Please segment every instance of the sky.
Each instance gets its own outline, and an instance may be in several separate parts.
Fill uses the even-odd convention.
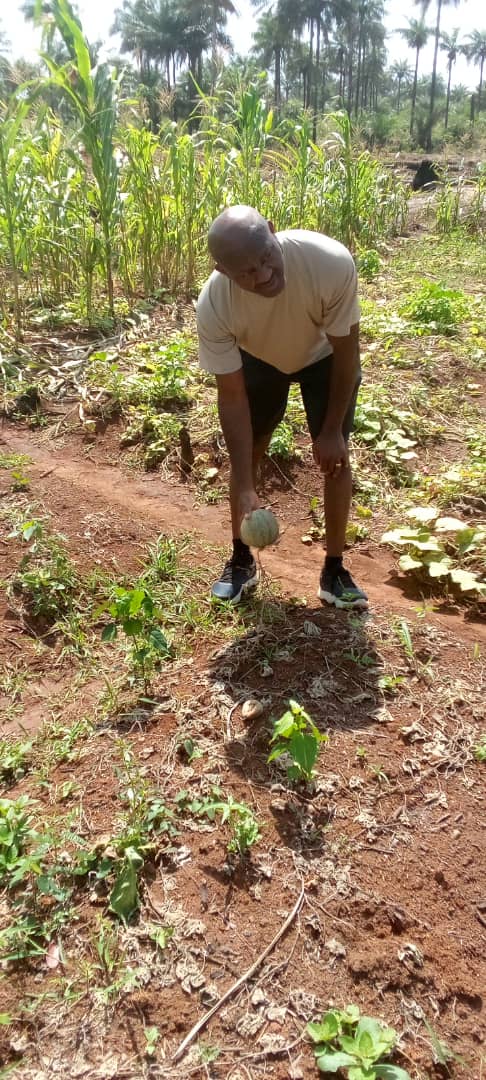
[[[39,33],[24,21],[20,10],[21,0],[11,0],[4,10],[0,10],[0,28],[10,42],[12,56],[34,59],[39,45]],[[420,6],[412,0],[387,0],[385,24],[388,32],[387,46],[389,62],[406,59],[413,66],[414,56],[399,34],[393,32],[397,28],[407,27],[409,18],[420,17]],[[78,0],[78,8],[88,40],[102,40],[107,42],[107,47],[116,47],[116,40],[109,41],[109,34],[115,8],[122,5],[115,0]],[[442,29],[449,33],[456,27],[460,28],[462,41],[473,29],[486,30],[486,11],[483,0],[464,0],[457,9],[453,4],[443,7],[441,23]],[[227,25],[227,30],[238,52],[245,53],[252,47],[252,27],[256,24],[257,15],[249,0],[234,0],[239,15],[229,18]],[[478,68],[468,63],[464,57],[459,57],[453,69],[453,85],[460,83],[474,89],[478,81]],[[421,71],[425,74],[432,70],[433,46],[431,41],[421,54]],[[442,52],[439,56],[439,71],[446,76],[446,56]],[[426,22],[433,25],[436,8],[434,1],[430,7]]]

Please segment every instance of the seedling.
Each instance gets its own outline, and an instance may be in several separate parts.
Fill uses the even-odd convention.
[[[337,1073],[340,1069],[345,1070],[349,1080],[410,1080],[409,1074],[401,1068],[386,1061],[396,1044],[397,1034],[394,1029],[387,1027],[380,1021],[374,1018],[361,1016],[358,1006],[349,1005],[345,1010],[333,1009],[327,1012],[320,1022],[307,1024],[307,1032],[314,1043],[314,1052],[318,1069],[324,1073]]]
[[[474,756],[476,761],[480,763],[486,763],[486,733],[481,735],[479,741],[474,747]]]
[[[252,846],[261,838],[260,826],[251,809],[244,803],[237,803],[230,794],[226,801],[208,801],[201,804],[200,812],[205,813],[212,821],[217,813],[221,813],[221,824],[229,822],[232,832],[232,837],[228,843],[228,852],[243,858],[247,855]]]
[[[46,534],[43,524],[38,520],[31,520],[20,524],[9,536],[19,537],[26,543],[31,543],[29,550],[22,558],[17,572],[10,580],[8,590],[9,596],[20,600],[23,606],[30,615],[43,618],[51,624],[72,608],[76,591],[79,583],[76,571],[63,547],[63,537]]]
[[[0,779],[7,782],[18,780],[26,772],[32,748],[32,742],[9,742],[6,740],[0,740]]]
[[[289,708],[280,719],[275,721],[271,743],[274,747],[267,759],[269,763],[287,755],[292,759],[292,764],[287,767],[287,776],[292,780],[310,782],[314,775],[314,768],[317,758],[320,745],[328,742],[328,736],[320,732],[307,713],[296,701],[291,699],[289,703]]]
[[[160,1035],[159,1029],[155,1026],[154,1026],[144,1028],[144,1033],[146,1041],[145,1054],[148,1057],[153,1057],[156,1052],[156,1048]]]
[[[170,647],[157,622],[161,616],[153,597],[146,587],[141,586],[130,589],[116,587],[114,600],[105,606],[114,620],[106,626],[102,633],[102,641],[112,642],[117,639],[120,629],[132,644],[129,656],[132,669],[132,679],[142,678],[145,693],[148,692],[151,672],[157,659],[161,657],[166,659],[170,654]]]

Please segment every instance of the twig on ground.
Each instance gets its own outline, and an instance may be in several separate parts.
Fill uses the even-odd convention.
[[[213,1017],[255,973],[289,928],[301,908],[306,890],[303,883],[301,889],[293,909],[276,935],[247,971],[225,992],[221,998],[193,1027],[174,1053],[172,1059],[174,1063],[179,1060],[199,1033]]]

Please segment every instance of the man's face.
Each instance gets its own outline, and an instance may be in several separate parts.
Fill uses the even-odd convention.
[[[268,236],[265,240],[247,253],[243,253],[232,263],[230,267],[217,264],[216,269],[223,273],[238,285],[242,289],[267,298],[272,298],[278,295],[285,287],[285,277],[282,250],[274,234],[273,224],[269,223]]]

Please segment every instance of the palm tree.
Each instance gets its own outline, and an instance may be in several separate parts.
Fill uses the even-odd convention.
[[[460,49],[458,42],[459,33],[459,29],[455,28],[450,35],[444,32],[441,34],[440,49],[447,53],[448,69],[448,76],[445,120],[444,129],[447,130],[448,126],[451,86],[452,67],[456,60]]]
[[[402,82],[409,82],[412,74],[410,67],[407,61],[396,61],[390,69],[391,75],[397,80],[397,96],[396,111],[400,112],[401,96],[401,88]]]
[[[472,61],[476,64],[479,64],[480,70],[478,98],[478,111],[480,111],[482,106],[482,95],[484,66],[486,59],[486,30],[481,31],[475,30],[468,35],[469,41],[462,49],[468,60]]]
[[[417,93],[419,58],[420,52],[425,45],[429,36],[432,31],[427,27],[422,19],[417,20],[412,18],[407,20],[409,24],[407,28],[403,28],[398,31],[405,40],[409,47],[415,49],[415,66],[411,102],[410,131],[410,136],[413,136],[414,123]]]
[[[252,52],[258,55],[263,66],[267,69],[273,62],[274,70],[274,95],[275,107],[278,112],[281,105],[281,85],[282,63],[283,57],[291,42],[292,36],[292,24],[288,21],[287,13],[281,4],[277,4],[276,10],[272,8],[261,16],[257,24],[257,29],[253,35],[253,43]]]
[[[430,95],[428,124],[426,132],[425,145],[426,150],[430,151],[432,148],[432,132],[434,120],[434,114],[437,78],[437,65],[440,35],[440,28],[442,9],[450,3],[457,7],[461,0],[436,0],[437,6],[436,24],[434,34],[435,39],[434,46],[434,53]],[[422,15],[425,15],[431,5],[431,0],[415,0],[416,3],[420,3],[422,8]]]

